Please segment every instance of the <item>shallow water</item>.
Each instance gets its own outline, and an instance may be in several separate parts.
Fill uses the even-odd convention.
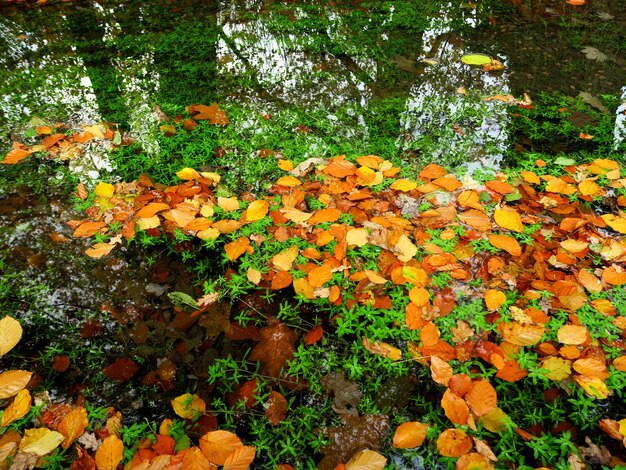
[[[513,144],[506,103],[482,100],[486,96],[559,91],[572,96],[584,93],[593,99],[605,93],[626,99],[626,64],[623,44],[597,44],[606,30],[626,32],[626,4],[623,0],[584,7],[582,16],[545,1],[535,10],[482,3],[391,1],[284,2],[251,0],[187,1],[176,0],[167,2],[128,2],[54,3],[41,6],[0,6],[0,151],[8,149],[12,141],[32,138],[31,119],[78,124],[109,122],[130,133],[150,156],[160,152],[162,111],[171,116],[182,113],[186,105],[213,102],[235,104],[243,111],[233,126],[243,137],[257,133],[269,115],[278,114],[295,129],[300,124],[284,118],[297,110],[324,115],[324,132],[365,149],[380,136],[366,115],[391,98],[402,103],[393,119],[393,149],[409,162],[420,158],[414,142],[428,141],[433,160],[454,159],[474,168],[496,167]],[[167,327],[178,315],[164,294],[170,290],[195,294],[183,266],[165,253],[154,256],[154,264],[139,260],[147,255],[134,246],[103,263],[88,260],[82,253],[87,245],[72,239],[64,221],[81,216],[53,190],[43,190],[43,196],[0,187],[0,242],[5,260],[4,269],[15,275],[14,298],[21,301],[14,312],[28,326],[44,315],[48,320],[48,332],[29,332],[40,339],[28,341],[20,351],[33,363],[41,353],[49,360],[74,348],[106,350],[96,365],[81,355],[66,376],[49,379],[51,392],[72,394],[59,383],[79,382],[103,400],[119,395],[123,413],[155,414],[167,407],[160,393],[152,393],[150,401],[137,403],[131,387],[111,385],[100,373],[106,362],[121,356],[142,357],[140,380],[155,371],[165,358],[176,362],[187,383],[198,385],[212,359],[220,354],[197,324],[187,332]],[[117,170],[108,159],[108,149],[93,144],[82,159],[69,165],[86,182]],[[460,57],[471,52],[485,52],[505,64],[505,70],[492,74],[463,64]],[[327,154],[327,140],[303,131],[308,157]],[[615,145],[626,136],[624,103],[618,110],[615,128]],[[105,334],[84,337],[80,328],[96,318]],[[605,60],[588,59],[581,50],[589,45],[605,55]],[[199,357],[173,350],[182,343],[191,349],[202,346]],[[56,178],[54,171],[32,176],[45,181]],[[67,238],[67,242],[50,241],[53,234]],[[146,326],[151,330],[150,338],[142,339]],[[207,163],[214,164],[213,154],[206,154]]]

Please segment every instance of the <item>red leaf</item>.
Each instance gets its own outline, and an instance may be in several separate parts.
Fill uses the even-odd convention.
[[[307,333],[304,339],[305,345],[309,346],[315,343],[321,339],[323,335],[324,331],[321,325],[318,325],[315,327]]]
[[[125,358],[120,358],[115,361],[104,369],[104,375],[113,380],[121,384],[126,382],[132,378],[137,371],[138,367],[135,362],[129,359]]]

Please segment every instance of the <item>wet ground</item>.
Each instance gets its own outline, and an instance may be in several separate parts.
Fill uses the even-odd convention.
[[[389,98],[402,103],[391,127],[396,132],[392,150],[416,156],[412,142],[428,140],[432,159],[456,158],[476,166],[498,164],[511,143],[506,103],[482,101],[485,96],[559,91],[573,97],[582,93],[596,105],[599,96],[626,94],[626,1],[592,2],[578,10],[549,2],[523,2],[518,6],[485,3],[325,1],[297,2],[219,0],[214,2],[177,0],[166,2],[106,2],[0,6],[0,148],[5,152],[13,140],[32,137],[31,119],[78,124],[110,122],[137,138],[147,156],[160,152],[160,112],[173,116],[192,103],[234,103],[245,111],[236,124],[242,135],[252,134],[261,117],[294,109],[325,113],[326,132],[367,147],[381,132],[363,116]],[[5,278],[3,301],[8,313],[24,320],[28,338],[20,351],[22,358],[42,374],[50,393],[87,395],[103,401],[120,394],[123,413],[155,414],[163,409],[162,393],[179,384],[189,389],[202,387],[203,371],[221,353],[203,328],[177,311],[166,294],[175,290],[197,295],[191,284],[195,279],[173,253],[148,254],[136,245],[102,263],[84,257],[86,245],[73,239],[65,221],[79,217],[61,190],[33,191],[12,187],[0,189],[0,240]],[[118,385],[102,373],[106,366],[123,357],[133,357],[138,370],[133,385]],[[91,163],[70,163],[82,181],[108,172],[107,155],[95,147],[88,152]],[[462,64],[462,55],[481,51],[502,62],[505,70],[492,74]],[[302,132],[312,155],[325,154],[324,141]],[[58,372],[53,365],[63,356],[70,358],[70,367]],[[55,171],[33,175],[44,187]],[[624,135],[617,122],[616,142]],[[134,390],[143,385],[141,402]],[[461,121],[464,132],[454,125]]]

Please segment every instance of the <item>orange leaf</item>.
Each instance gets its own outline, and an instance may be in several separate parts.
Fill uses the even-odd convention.
[[[331,267],[328,263],[314,268],[309,272],[308,277],[309,282],[311,286],[315,288],[320,287],[331,279],[333,275],[331,271]]]
[[[288,187],[295,187],[301,185],[302,183],[299,179],[293,176],[289,175],[281,177],[274,183],[277,185]]]
[[[325,208],[314,213],[307,221],[310,225],[314,225],[322,223],[333,222],[337,221],[343,212],[336,208]]]
[[[437,326],[433,323],[429,322],[421,329],[420,334],[420,339],[425,347],[430,347],[435,345],[439,342],[440,332]]]
[[[465,433],[465,431],[458,429],[447,429],[440,434],[437,440],[437,449],[440,454],[447,457],[458,457],[469,452],[473,445],[472,438]]]
[[[449,191],[453,191],[457,189],[462,186],[462,183],[457,179],[455,175],[451,174],[447,174],[443,176],[436,179],[432,181],[433,184],[441,187]]]
[[[412,288],[409,292],[409,297],[412,302],[419,307],[421,307],[429,303],[430,295],[427,289],[418,286]]]
[[[520,214],[516,211],[512,209],[506,208],[496,208],[494,211],[494,219],[497,224],[501,227],[514,231],[522,233],[524,232],[524,227],[521,220]]]
[[[66,449],[80,436],[81,436],[88,425],[88,419],[86,409],[82,406],[73,410],[64,417],[59,424],[57,431],[64,435],[65,439],[62,443],[62,447]]]
[[[299,254],[299,250],[297,245],[292,245],[291,247],[282,251],[273,257],[271,261],[275,268],[281,271],[288,271],[292,269],[293,263],[298,255]]]
[[[244,446],[241,441],[234,433],[222,430],[218,430],[207,433],[199,439],[199,444],[202,452],[207,459],[211,462],[218,465],[224,465],[228,457],[236,450]]]
[[[621,285],[626,284],[626,270],[620,266],[616,265],[612,265],[611,267],[605,268],[602,274],[602,279],[605,283],[613,285]]]
[[[467,404],[464,400],[449,389],[447,389],[442,398],[441,405],[444,410],[446,416],[453,423],[459,425],[465,425],[468,423],[469,415],[469,409]]]
[[[536,325],[526,325],[515,322],[510,322],[502,325],[502,333],[504,340],[515,345],[522,346],[531,346],[537,344],[541,339],[544,333],[545,329],[544,327]]]
[[[30,155],[31,153],[30,149],[24,145],[18,142],[13,142],[13,149],[7,153],[5,157],[0,163],[5,164],[15,164],[19,162]]]
[[[25,389],[19,391],[13,400],[3,411],[2,418],[0,422],[0,427],[4,427],[12,422],[25,416],[30,410],[32,402],[32,399],[29,391]],[[615,368],[615,360],[613,364]]]
[[[591,292],[602,292],[603,288],[601,281],[593,274],[586,269],[582,267],[578,273],[578,280],[584,288]]]
[[[447,172],[444,168],[439,165],[435,164],[428,164],[419,174],[420,178],[431,179],[438,178],[447,174]]]
[[[92,258],[97,259],[101,258],[109,254],[115,246],[114,244],[104,243],[96,243],[91,247],[85,250],[85,254]]]
[[[247,470],[250,466],[255,457],[256,451],[256,447],[248,446],[243,446],[235,449],[225,460],[223,470]]]
[[[232,242],[225,245],[224,248],[228,258],[230,261],[234,261],[240,257],[244,253],[245,253],[250,245],[250,240],[246,237],[240,237]]]
[[[590,377],[594,377],[598,378],[602,380],[606,380],[609,376],[608,371],[603,361],[592,357],[587,358],[579,359],[573,363],[572,367],[579,373],[586,376]]]
[[[492,234],[488,236],[489,243],[495,247],[503,250],[516,257],[521,256],[521,247],[515,238],[505,235]]]
[[[392,445],[396,448],[414,448],[420,446],[425,440],[428,428],[428,425],[420,422],[407,422],[399,425],[394,433]]]
[[[191,114],[194,119],[199,120],[208,120],[213,125],[225,125],[230,122],[225,112],[220,108],[218,104],[214,102],[209,106],[198,104],[191,105],[187,107],[187,111]]]
[[[136,215],[140,218],[149,218],[164,210],[166,210],[170,208],[169,204],[153,202],[148,204],[138,211]]]
[[[118,465],[122,460],[123,456],[124,446],[121,440],[116,435],[109,435],[103,442],[96,452],[95,459],[97,470],[116,470]]]
[[[472,209],[465,212],[460,212],[456,215],[460,220],[471,227],[484,232],[490,230],[492,227],[492,223],[489,217],[484,213],[478,210]]]
[[[612,363],[612,366],[617,370],[624,372],[626,371],[626,356],[622,356],[615,358]]]
[[[262,200],[255,200],[250,204],[246,210],[245,215],[247,222],[257,221],[263,219],[267,215],[269,207],[269,202]]]
[[[333,161],[323,169],[324,173],[338,178],[342,178],[353,175],[355,174],[357,169],[355,165],[348,161],[342,159],[338,159]]]
[[[502,291],[494,289],[490,289],[485,292],[484,297],[487,309],[490,310],[496,310],[500,308],[504,304],[506,300],[506,295]]]
[[[293,276],[287,271],[280,271],[272,277],[271,286],[271,290],[277,290],[285,288],[292,284],[293,280]]]
[[[492,385],[486,379],[481,379],[474,383],[473,387],[464,397],[472,411],[478,417],[485,415],[495,408],[497,403],[497,397],[496,392]]]
[[[500,181],[495,180],[493,181],[487,181],[485,184],[486,187],[492,191],[503,195],[515,193],[517,191],[510,184]]]
[[[77,227],[73,234],[73,237],[78,238],[85,238],[90,237],[99,231],[107,225],[105,222],[92,222],[88,221],[83,223]]]
[[[453,375],[453,371],[451,366],[445,361],[437,356],[431,356],[430,361],[431,375],[433,380],[441,385],[448,386],[449,383]]]
[[[217,467],[210,462],[197,447],[193,447],[185,450],[182,459],[182,468],[186,470],[207,470],[216,469]],[[154,466],[154,459],[153,461],[152,461]],[[180,468],[178,467],[172,467],[175,468]]]
[[[304,338],[305,345],[309,346],[315,343],[321,339],[323,335],[324,331],[322,325],[318,325],[315,327],[306,334]]]
[[[542,182],[541,181],[538,176],[534,173],[530,171],[522,171],[520,174],[525,181],[532,184],[539,184]]]
[[[468,453],[460,457],[456,463],[455,470],[491,470],[495,468],[491,462],[484,456],[478,453]]]

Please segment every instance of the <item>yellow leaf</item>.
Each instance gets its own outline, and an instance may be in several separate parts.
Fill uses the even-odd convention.
[[[103,182],[99,182],[94,191],[97,196],[100,196],[108,199],[112,197],[114,193],[115,189],[113,185],[108,183]]]
[[[19,445],[19,449],[23,452],[35,454],[39,456],[43,456],[48,454],[54,450],[64,440],[64,436],[60,433],[46,428],[33,428],[25,431],[24,436]]]
[[[27,385],[33,373],[31,372],[20,370],[9,370],[0,374],[0,399],[4,399],[9,398],[15,395]]]
[[[390,188],[396,190],[405,192],[414,190],[417,186],[417,183],[413,181],[405,179],[397,179],[390,187]]]
[[[596,377],[590,377],[579,375],[575,375],[574,379],[584,390],[589,396],[594,397],[600,399],[605,399],[609,396],[611,392],[603,381]]]
[[[552,380],[557,381],[563,380],[567,378],[571,375],[571,361],[554,356],[546,359],[541,363],[541,368],[548,371],[545,375],[548,379]]]
[[[196,179],[201,177],[201,175],[194,169],[187,167],[186,167],[175,173],[180,178],[184,180],[191,180]]]
[[[605,222],[608,225],[614,230],[622,234],[626,234],[626,218],[622,217],[618,217],[612,214],[605,214],[600,216]]]
[[[262,200],[255,200],[250,204],[246,210],[246,220],[250,222],[257,221],[263,219],[267,215],[269,207],[269,202]]]
[[[298,245],[293,245],[287,249],[282,251],[273,257],[271,261],[275,268],[281,271],[288,271],[292,269],[292,265],[299,253]]]
[[[95,455],[95,461],[97,470],[116,470],[123,457],[124,446],[121,440],[116,435],[111,435],[106,438],[98,449]]]
[[[534,173],[530,171],[522,171],[520,174],[525,181],[532,184],[539,184],[542,182],[541,181],[538,176]]]
[[[222,430],[209,432],[200,438],[199,443],[202,452],[209,461],[217,465],[224,465],[229,455],[243,445],[240,439],[234,434],[230,432]]]
[[[216,186],[221,180],[221,176],[218,174],[214,172],[201,172],[200,175],[205,178],[212,180],[212,181]]]
[[[289,160],[282,159],[278,160],[278,167],[284,171],[291,171],[294,167],[294,163]]]
[[[62,448],[66,449],[73,443],[75,439],[82,435],[85,429],[89,425],[86,409],[82,406],[73,410],[63,417],[58,427],[58,431],[63,434],[65,438],[62,444]]]
[[[362,339],[364,348],[370,352],[374,354],[379,355],[385,357],[394,361],[399,361],[402,357],[402,351],[399,349],[387,343],[383,342],[375,342],[373,344],[370,340],[363,336]]]
[[[275,184],[288,187],[293,187],[298,186],[302,184],[300,180],[294,176],[288,175],[289,176],[284,176],[278,179]]]
[[[256,285],[260,282],[262,277],[262,273],[254,268],[250,267],[247,271],[247,279],[252,283]]]
[[[239,202],[236,197],[232,197],[228,198],[224,197],[218,197],[218,206],[225,211],[228,212],[239,210],[240,206],[239,207]]]
[[[346,238],[348,245],[355,245],[361,247],[368,243],[368,239],[369,233],[366,228],[353,228],[348,230],[346,234]]]
[[[203,414],[206,410],[206,403],[198,395],[186,393],[175,398],[171,401],[175,413],[182,418],[187,419],[193,419]]]
[[[10,316],[5,316],[0,322],[0,357],[4,355],[12,349],[21,339],[23,331],[19,322]]]
[[[404,233],[399,238],[397,242],[392,251],[396,254],[399,260],[406,263],[407,262],[414,258],[417,253],[418,249]]]
[[[489,431],[494,433],[498,433],[504,429],[509,418],[507,414],[501,409],[498,407],[496,407],[480,418],[480,423]]]
[[[209,229],[202,230],[196,233],[196,237],[197,237],[203,240],[213,240],[218,238],[221,233],[218,229],[214,228],[207,228]]]
[[[496,223],[501,227],[514,231],[522,233],[524,232],[524,227],[521,220],[520,214],[516,211],[512,209],[504,208],[498,208],[494,210],[494,219]]]
[[[387,460],[384,456],[370,449],[365,449],[354,455],[345,465],[346,470],[384,470]]]
[[[312,215],[311,213],[307,213],[299,210],[293,207],[280,208],[280,212],[289,220],[296,223],[301,223],[307,221]]]
[[[161,224],[159,217],[156,214],[155,216],[143,218],[139,218],[136,223],[137,228],[144,231],[153,228],[159,227]]]
[[[564,325],[560,327],[557,333],[557,338],[560,343],[571,345],[580,345],[586,342],[588,335],[587,329],[583,326],[575,325]]]
[[[101,258],[107,255],[111,252],[115,245],[108,243],[96,243],[91,247],[84,251],[90,257],[97,259]]]
[[[578,184],[578,188],[580,192],[583,196],[597,196],[602,194],[602,188],[592,179],[587,179],[582,181]]]
[[[619,426],[619,431],[622,436],[626,437],[626,418],[619,421],[618,420]]]
[[[490,289],[486,291],[484,296],[486,305],[488,310],[497,310],[503,305],[506,300],[506,295],[502,291],[494,289]]]
[[[19,391],[12,402],[4,409],[0,423],[0,427],[4,427],[12,422],[25,416],[30,410],[32,402],[31,396],[29,390],[24,389]]]
[[[588,242],[581,241],[573,239],[567,239],[561,242],[560,241],[560,246],[567,251],[573,253],[577,253],[582,251],[589,246]]]

